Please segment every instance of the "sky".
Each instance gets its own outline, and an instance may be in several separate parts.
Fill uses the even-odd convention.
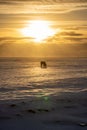
[[[0,57],[32,57],[36,56],[41,57],[41,56],[54,57],[87,57],[87,0],[0,0]],[[26,36],[21,33],[21,30],[26,27],[27,27],[31,20],[32,21],[36,21],[34,20],[39,20],[46,21],[50,22],[49,26],[54,30],[55,30],[55,34],[46,38],[38,43],[34,41],[34,38],[30,36]],[[36,33],[39,30],[35,30]]]

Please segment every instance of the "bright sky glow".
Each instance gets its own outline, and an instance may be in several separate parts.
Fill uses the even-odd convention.
[[[30,37],[34,38],[35,42],[39,42],[42,41],[50,36],[53,36],[55,33],[55,31],[50,27],[50,23],[48,21],[34,20],[36,21],[31,21],[29,25],[26,27],[22,29],[21,28],[21,32],[24,36],[29,37]]]

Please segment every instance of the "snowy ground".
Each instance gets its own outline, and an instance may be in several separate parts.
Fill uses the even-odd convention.
[[[87,91],[82,91],[80,92],[69,92],[57,93],[54,95],[40,97],[34,98],[25,99],[17,100],[4,101],[0,101],[0,130],[59,130],[66,130],[70,129],[71,130],[87,130]]]

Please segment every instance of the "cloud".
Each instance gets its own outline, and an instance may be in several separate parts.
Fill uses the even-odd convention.
[[[52,37],[50,37],[44,41],[44,44],[34,44],[32,40],[34,40],[30,37],[31,38],[27,37],[0,37],[0,56],[9,56],[14,57],[14,56],[18,57],[23,56],[21,57],[32,56],[58,56],[62,57],[83,56],[87,56],[87,37],[82,33],[80,32],[79,34],[79,30],[75,30],[71,31],[69,30],[65,31],[64,29],[64,32],[58,33]]]
[[[81,37],[82,38],[72,37],[68,37],[65,39],[72,41],[70,42],[80,43],[78,44],[83,43],[81,44],[87,43],[87,38]]]
[[[68,32],[70,31],[66,32],[61,32],[60,35],[67,36],[82,36],[84,34],[80,33],[77,33],[73,31]]]
[[[17,3],[14,1],[6,0],[2,1],[4,0],[0,0],[0,5],[12,5]]]
[[[35,3],[46,4],[51,4],[64,3],[82,3],[80,2],[85,3],[87,2],[86,0],[14,0],[16,1],[12,0],[3,0],[5,1],[1,0],[0,0],[0,4],[1,3],[5,4],[5,2],[11,3],[9,2],[16,2],[14,3],[19,2],[28,2],[33,3],[37,4]]]
[[[73,44],[71,43],[75,44],[78,43],[79,44],[86,43],[87,39],[87,38],[83,33],[79,33],[78,30],[72,30],[74,31],[67,30],[69,31],[64,31],[56,34],[53,36],[49,37],[43,41],[43,43],[48,44],[61,44],[59,43],[64,44],[68,44],[66,43]],[[21,44],[28,43],[29,44],[34,43],[34,39],[31,37],[0,37],[0,45],[5,44],[11,44],[9,43],[14,44]]]
[[[79,34],[79,30],[72,30],[74,31],[66,30],[68,31],[63,31],[54,35],[55,36],[50,37],[47,39],[47,43],[51,44],[49,43],[58,44],[74,44],[72,45],[77,44],[82,44],[87,43],[87,34],[85,34],[81,32]]]
[[[69,12],[75,10],[87,9],[87,1],[85,0],[74,0],[76,1],[72,0],[49,0],[51,1],[45,0],[14,0],[16,1],[12,0],[3,0],[5,1],[0,0],[0,12],[3,13],[9,13],[7,14],[14,13],[12,14],[21,13],[36,13],[34,14],[39,13],[64,13]]]
[[[33,39],[34,38],[28,37],[0,37],[0,46],[4,45],[2,44],[7,44],[5,45],[9,44],[7,45],[14,44],[21,44],[28,43],[32,43]]]

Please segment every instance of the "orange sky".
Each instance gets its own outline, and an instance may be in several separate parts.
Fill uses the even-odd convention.
[[[61,0],[63,1],[58,0],[54,1],[55,0],[50,0],[50,2],[47,0],[0,0],[0,56],[6,56],[15,57],[20,56],[24,57],[37,56],[56,56],[60,57],[67,56],[65,57],[72,56],[87,56],[87,1],[85,0]],[[55,31],[54,35],[47,37],[40,42],[42,44],[36,44],[32,36],[24,35],[20,32],[20,30],[26,27],[27,27],[28,23],[33,20],[42,20],[46,21],[50,23],[49,28],[55,30]],[[38,29],[34,31],[38,33]],[[42,28],[40,27],[43,31],[43,26]],[[60,32],[57,30],[61,30]]]

